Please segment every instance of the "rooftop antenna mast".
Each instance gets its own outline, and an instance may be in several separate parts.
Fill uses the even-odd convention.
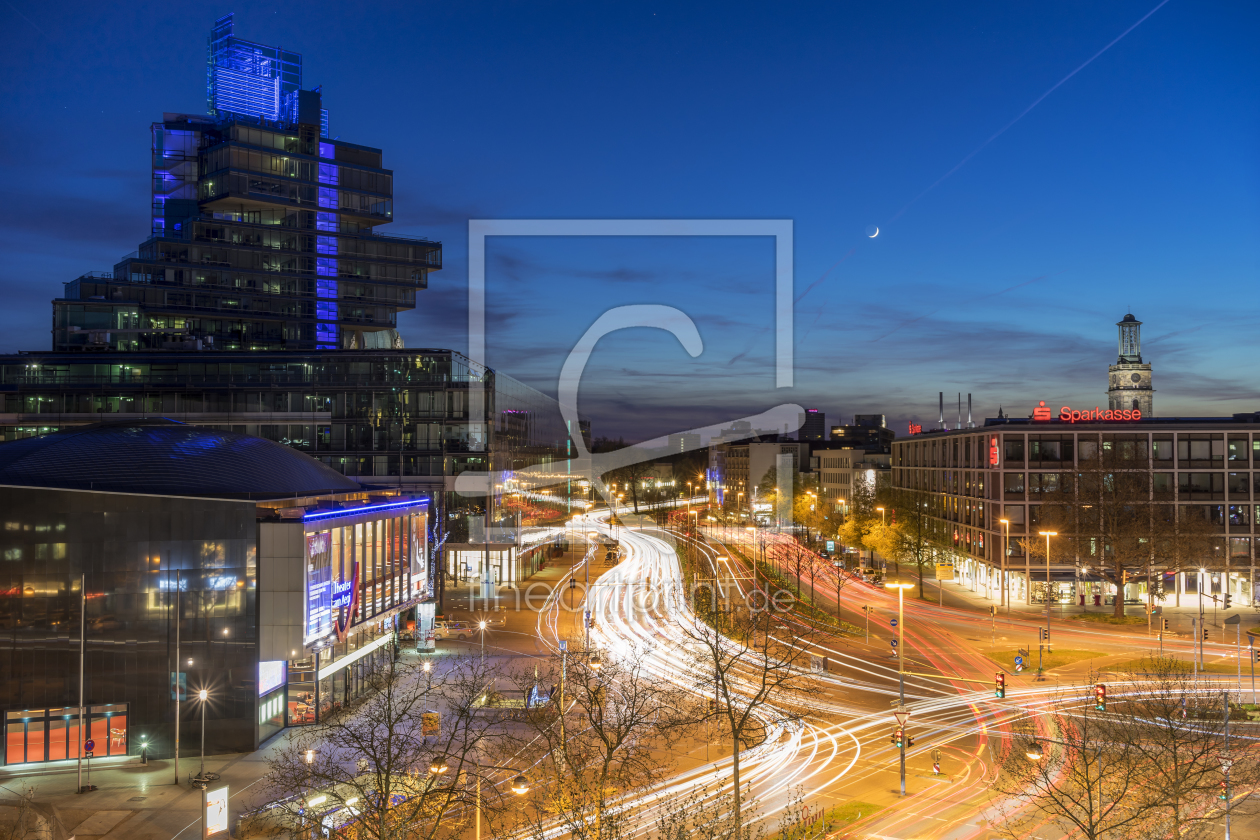
[[[955,429],[962,429],[961,416],[961,391],[958,394],[958,399],[957,416]]]
[[[972,417],[972,395],[970,392],[968,395],[968,413],[967,428],[971,429],[975,427]]]
[[[946,428],[944,419],[943,408],[943,392],[938,392],[940,410],[939,413],[938,428],[942,429]]]

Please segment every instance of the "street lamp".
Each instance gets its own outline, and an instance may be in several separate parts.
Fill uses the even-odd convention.
[[[1046,649],[1050,644],[1050,572],[1050,537],[1058,535],[1057,532],[1049,531],[1039,531],[1038,533],[1046,538],[1046,591],[1045,595],[1046,601]],[[1039,672],[1041,669],[1041,663],[1039,660]]]
[[[484,619],[479,622],[480,640],[481,643],[480,658],[481,665],[484,666],[484,649],[485,631],[487,627],[487,623]]]
[[[1002,603],[1005,607],[1008,617],[1010,613],[1009,588],[1009,584],[1007,580],[1006,564],[1009,541],[1009,528],[1010,522],[1006,519],[998,520],[1003,527],[1003,538],[1001,560],[1001,565]]]
[[[884,507],[878,507],[876,508],[881,514],[881,523],[886,526],[886,513]]]
[[[480,755],[477,755],[477,774],[475,807],[476,819],[476,840],[481,840],[481,770],[498,770],[512,772],[516,772],[514,768],[484,765],[480,764]],[[530,786],[526,777],[518,773],[510,784],[510,788],[515,795],[523,796],[529,792]]]
[[[1039,761],[1043,756],[1043,751],[1038,741],[1031,741],[1026,748],[1026,755],[1030,760]]]
[[[905,709],[904,698],[904,653],[901,649],[904,641],[904,591],[913,587],[914,583],[896,582],[885,583],[887,589],[896,589],[898,594],[898,641],[897,653],[899,672],[899,702],[897,716],[899,724],[904,726],[903,714],[907,719],[910,713]],[[905,796],[905,740],[903,736],[899,750],[900,766],[901,795]]]
[[[205,733],[205,715],[208,696],[208,691],[203,689],[198,692],[198,698],[201,703],[201,764],[198,776],[204,778]]]

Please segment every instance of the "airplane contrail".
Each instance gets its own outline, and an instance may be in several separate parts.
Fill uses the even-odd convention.
[[[1014,118],[993,134],[952,168],[906,204],[884,224],[893,223],[907,210],[925,195],[951,176],[966,164],[977,154],[1012,127],[1052,93],[1125,37],[1171,0],[1162,0],[1156,6],[1114,39],[1047,90]]]

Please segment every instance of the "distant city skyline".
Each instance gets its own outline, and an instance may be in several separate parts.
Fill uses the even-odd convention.
[[[634,330],[601,341],[584,378],[581,405],[597,435],[638,440],[732,420],[785,402],[821,410],[832,420],[881,412],[901,437],[910,421],[935,426],[938,392],[972,394],[976,423],[1003,410],[1022,417],[1037,403],[1107,407],[1107,367],[1115,362],[1115,322],[1130,311],[1143,322],[1143,357],[1153,365],[1156,415],[1226,415],[1260,408],[1260,374],[1242,361],[1256,356],[1260,311],[1247,294],[1260,267],[1256,90],[1260,68],[1253,46],[1260,11],[1246,6],[1168,3],[1151,1],[1095,5],[863,8],[723,6],[721,16],[702,8],[454,7],[427,13],[277,1],[264,7],[136,5],[122,11],[79,2],[53,10],[22,2],[3,9],[9,128],[0,140],[0,171],[9,195],[0,222],[3,352],[49,349],[47,302],[84,271],[107,270],[149,230],[147,127],[165,112],[205,112],[206,34],[217,18],[234,10],[238,36],[302,53],[305,86],[322,85],[331,136],[381,147],[395,176],[395,233],[443,240],[445,261],[398,328],[408,347],[466,348],[467,222],[487,218],[791,218],[795,243],[795,387],[774,389],[771,240],[498,240],[487,249],[489,362],[550,394],[569,348],[606,308],[635,302],[674,305],[695,319],[706,348],[693,360],[665,333]],[[118,44],[161,44],[159,51],[116,49]]]

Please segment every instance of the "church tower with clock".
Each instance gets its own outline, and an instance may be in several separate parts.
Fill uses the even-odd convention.
[[[1108,408],[1113,410],[1122,409],[1139,409],[1143,417],[1153,416],[1153,394],[1151,364],[1142,362],[1140,350],[1140,328],[1142,323],[1131,314],[1127,314],[1117,324],[1119,331],[1119,355],[1117,363],[1109,366]]]

